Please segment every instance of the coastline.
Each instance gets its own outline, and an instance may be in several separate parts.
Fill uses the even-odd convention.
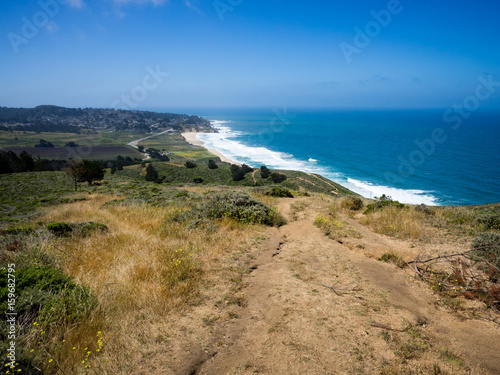
[[[200,133],[197,132],[184,132],[186,133],[181,133],[181,135],[188,143],[193,145],[200,146],[206,149],[211,153],[220,158],[222,162],[225,162],[231,164],[241,165],[242,164],[238,162],[230,159],[225,156],[219,152],[213,149],[205,147],[203,143],[203,142],[199,140],[195,137]]]
[[[348,177],[344,179],[337,176],[329,168],[322,165],[318,165],[318,161],[310,158],[306,159],[299,159],[290,154],[261,147],[249,146],[239,142],[235,139],[227,142],[226,146],[232,155],[240,155],[250,160],[253,165],[265,165],[272,169],[295,170],[310,174],[317,174],[339,185],[368,199],[385,194],[403,203],[412,204],[418,204],[423,203],[432,206],[440,206],[438,199],[427,191],[412,189],[400,189],[390,186],[373,184],[362,180],[358,180]],[[221,160],[228,163],[242,165],[226,157],[216,150],[209,148],[200,140],[196,138],[198,132],[187,132],[181,134],[188,143],[203,147],[215,155],[221,158]],[[225,125],[216,126],[229,121],[212,121],[214,128],[218,129],[221,135],[218,143],[227,141],[227,137],[232,135],[232,129]]]

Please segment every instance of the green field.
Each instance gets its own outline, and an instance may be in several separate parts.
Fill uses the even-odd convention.
[[[12,151],[18,155],[23,151],[25,151],[34,157],[40,156],[43,159],[56,160],[77,159],[100,160],[114,160],[118,156],[142,159],[144,157],[141,153],[130,147],[120,146],[112,146],[104,147],[79,147],[75,148],[67,147],[42,148],[28,147],[8,147],[4,150]]]
[[[0,148],[11,150],[19,154],[23,149],[35,156],[39,154],[42,158],[52,159],[83,158],[94,160],[106,160],[113,159],[120,155],[124,157],[129,156],[133,158],[143,158],[141,154],[126,145],[131,141],[153,135],[149,133],[136,133],[121,131],[99,131],[95,134],[55,133],[49,132],[45,133],[25,132],[16,131],[12,132],[0,132]],[[208,161],[208,159],[219,159],[202,147],[188,144],[180,134],[168,135],[164,134],[157,137],[153,137],[140,142],[139,145],[172,153],[171,160],[181,163],[187,160]],[[42,139],[54,144],[55,148],[51,150],[33,147]],[[83,148],[79,150],[67,150],[64,146],[69,142],[74,142]],[[121,149],[111,149],[111,147],[121,147]]]
[[[172,160],[181,160],[192,159],[202,161],[206,161],[209,159],[217,159],[219,158],[200,146],[195,146],[186,142],[180,134],[169,135],[165,134],[142,141],[138,144],[147,148],[155,148],[164,151],[171,152],[173,155]]]
[[[99,131],[94,134],[87,134],[90,132],[85,132],[85,134],[46,132],[41,133],[16,131],[12,132],[0,131],[0,148],[15,147],[34,147],[42,139],[53,143],[55,147],[64,147],[69,142],[74,142],[83,147],[98,147],[123,146],[132,141],[146,136],[148,134],[119,131],[115,132]]]

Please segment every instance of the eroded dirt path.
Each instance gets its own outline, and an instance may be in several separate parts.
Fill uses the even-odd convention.
[[[314,216],[321,208],[321,200],[305,199],[305,209],[294,216],[295,220],[279,229],[270,229],[269,237],[255,252],[255,259],[252,264],[253,272],[247,277],[245,291],[247,305],[238,310],[238,318],[224,328],[223,337],[227,344],[208,355],[209,359],[189,373],[208,375],[233,374],[398,374],[403,373],[500,374],[500,331],[494,323],[476,320],[461,320],[446,308],[439,305],[437,298],[428,287],[414,278],[412,274],[366,256],[366,252],[376,253],[399,244],[359,226],[364,242],[363,250],[356,251],[327,237],[313,225]],[[303,199],[281,199],[279,210],[291,220],[290,205]],[[353,291],[335,293],[324,285]]]

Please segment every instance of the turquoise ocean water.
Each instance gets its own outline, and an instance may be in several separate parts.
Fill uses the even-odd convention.
[[[477,111],[464,118],[447,114],[445,110],[355,111],[310,110],[286,108],[251,110],[218,110],[194,109],[190,111],[212,121],[219,133],[197,135],[207,147],[215,149],[231,159],[255,167],[263,165],[278,169],[291,169],[320,174],[366,197],[374,197],[385,194],[404,203],[424,203],[434,205],[468,205],[500,202],[500,111]]]

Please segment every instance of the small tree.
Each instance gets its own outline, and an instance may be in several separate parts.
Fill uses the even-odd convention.
[[[145,176],[146,181],[150,181],[158,183],[162,183],[165,178],[166,177],[159,178],[158,173],[152,164],[148,164],[146,168],[146,178]]]
[[[280,183],[286,180],[287,179],[286,175],[279,173],[273,172],[275,173],[271,173],[271,179],[272,179],[274,183]]]
[[[253,168],[245,164],[244,165],[243,163],[241,167],[245,175],[246,174],[252,172],[253,172]]]
[[[33,171],[35,168],[35,163],[33,157],[25,151],[22,151],[20,155],[19,156],[20,161],[23,171]]]
[[[34,146],[37,147],[48,147],[52,148],[55,146],[52,143],[47,141],[43,139],[39,139],[39,143]]]
[[[195,162],[191,161],[186,161],[185,163],[185,167],[189,169],[193,169],[197,167],[197,164]]]
[[[101,180],[104,178],[105,171],[103,167],[100,162],[96,161],[83,160],[82,162],[83,174],[80,178],[80,182],[87,181],[91,186],[93,182]]]
[[[240,181],[244,179],[245,175],[244,171],[243,170],[240,166],[233,164],[232,164],[230,168],[231,174],[234,181]]]
[[[218,165],[217,165],[215,160],[211,159],[210,159],[208,163],[208,168],[211,169],[217,169],[218,167]]]
[[[74,182],[75,191],[77,191],[77,184],[82,178],[84,174],[84,169],[82,163],[82,161],[72,160],[71,161],[67,163],[66,167],[64,168],[64,172],[72,178]]]
[[[244,164],[240,166],[233,164],[230,168],[232,176],[234,181],[239,181],[243,180],[246,174],[253,171],[253,168],[249,167],[248,165]]]
[[[34,170],[37,171],[42,171],[46,170],[46,168],[44,162],[41,158],[40,155],[36,155],[38,156],[34,159]]]
[[[271,174],[270,168],[269,170],[266,166],[261,166],[260,170],[261,174],[261,176],[263,179],[267,179]]]

